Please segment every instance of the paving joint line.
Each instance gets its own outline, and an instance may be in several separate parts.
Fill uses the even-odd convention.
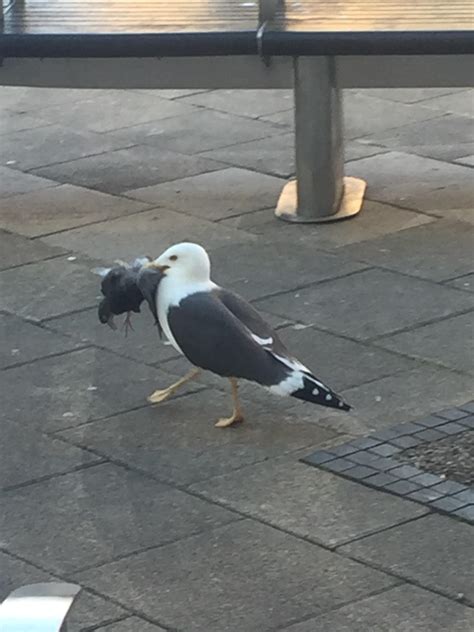
[[[100,156],[108,153],[111,151],[116,151],[122,149],[128,149],[137,145],[128,145],[123,147],[117,147],[109,150],[97,152],[67,160],[66,160],[34,166],[27,169],[22,169],[13,165],[8,165],[8,167],[27,174],[37,175],[39,177],[44,177],[38,174],[33,171],[54,166],[58,166],[70,162],[84,158],[85,159]],[[53,123],[43,127],[60,127],[65,130],[71,130],[71,128]],[[101,135],[96,132],[89,132],[88,133],[99,137]],[[72,129],[74,133],[81,135],[81,131]],[[65,184],[60,182],[59,182],[58,185]],[[52,180],[54,182],[58,182],[57,180]],[[52,179],[50,178],[44,178],[50,180]]]
[[[432,113],[434,116],[429,116],[418,121],[413,121],[394,126],[387,127],[375,133],[364,134],[351,137],[346,138],[350,141],[364,139],[369,139],[381,133],[389,132],[401,129],[402,130],[415,124],[430,122],[434,122],[450,116],[449,112],[436,111],[431,108],[422,108],[427,110],[427,114]],[[388,100],[380,97],[374,95],[369,98],[384,101]],[[396,102],[399,105],[403,105],[409,108],[412,104]],[[397,148],[391,148],[390,152],[397,152]]]
[[[70,227],[36,235],[31,237],[32,241],[40,240],[53,236],[72,232],[100,224],[105,224],[122,219],[137,216],[144,213],[160,209],[162,207],[151,205],[140,210],[127,212],[120,215],[101,219]],[[137,201],[148,206],[149,203],[103,192],[96,189],[89,189],[89,191],[94,191],[115,197],[129,202],[132,201]],[[83,253],[77,253],[82,256],[83,256]]]
[[[405,583],[446,598],[456,603],[460,603],[470,608],[474,608],[474,602],[465,597],[459,598],[450,592],[439,589],[433,586],[425,585],[416,579],[405,576],[389,568],[384,567],[368,560],[360,558],[354,555],[351,555],[345,552],[338,552],[342,557],[362,564],[367,567],[377,571],[382,572],[390,576],[400,580]]]
[[[34,261],[30,261],[5,267],[0,269],[0,274],[8,271],[26,267],[45,262],[66,257],[68,256],[69,252],[66,252],[58,254],[51,255]],[[14,234],[23,237],[33,242],[34,238],[26,237],[17,233]]]
[[[324,609],[310,615],[290,621],[282,626],[278,625],[276,628],[272,628],[267,632],[284,632],[294,625],[307,622],[315,619],[316,623],[318,618],[330,614],[350,605],[359,603],[361,601],[383,594],[406,584],[406,581],[399,581],[388,586],[369,592],[363,596],[359,596],[349,600],[340,603],[328,609]]]
[[[409,518],[403,519],[399,522],[380,528],[380,529],[368,532],[343,541],[336,545],[334,550],[339,553],[338,548],[358,542],[372,536],[381,534],[394,528],[397,528],[420,520],[432,514],[428,507],[425,512],[417,516],[413,516]],[[411,503],[418,504],[407,498]],[[374,490],[374,488],[369,488],[375,491],[383,491],[381,490]],[[352,481],[357,483],[360,481]]]
[[[289,288],[254,298],[249,300],[250,303],[255,303],[277,297],[307,289],[328,283],[334,281],[340,280],[375,268],[375,266],[363,264],[367,266],[356,270],[353,270],[343,274],[328,278],[321,279],[317,281],[313,281],[290,288]],[[272,313],[283,318],[288,318],[288,315]],[[265,307],[261,309],[268,311]],[[327,254],[334,254],[328,252]]]
[[[426,326],[439,323],[452,318],[469,314],[474,312],[474,304],[467,308],[450,313],[452,314],[432,318],[419,322],[414,325],[401,328],[365,339],[368,343],[372,344],[390,337],[396,335],[416,330]]]
[[[204,535],[211,531],[217,530],[242,522],[247,519],[239,517],[220,524],[212,525],[186,534],[180,537],[173,538],[158,544],[150,545],[140,548],[118,555],[95,564],[88,565],[77,569],[66,575],[66,577],[74,578],[77,575],[91,571],[99,570],[104,567],[109,565],[128,560],[140,555],[161,549],[165,547],[189,540],[195,537]],[[177,490],[163,490],[163,494],[169,493]]]
[[[68,471],[57,472],[32,479],[23,482],[0,488],[0,493],[5,493],[19,490],[38,484],[59,478],[85,470],[90,469],[96,466],[105,464],[107,462],[106,458],[89,463],[83,463],[74,467]],[[86,453],[90,450],[84,449]]]
[[[151,408],[155,405],[148,403],[145,399],[143,404],[138,404],[135,406],[122,410],[117,411],[103,416],[94,418],[74,425],[68,426],[52,431],[47,431],[47,435],[56,437],[60,433],[84,427],[99,422],[106,421],[114,417],[123,415],[138,411],[147,408]],[[207,386],[203,386],[189,391],[178,393],[173,396],[174,399],[179,399],[211,388]]]
[[[81,632],[95,632],[109,626],[109,625],[119,623],[125,622],[132,617],[136,615],[131,615],[128,613],[123,616],[107,619],[106,619],[98,624],[97,625],[87,626],[85,628],[81,628]]]
[[[92,348],[90,344],[86,344],[72,349],[61,351],[53,353],[21,362],[16,363],[0,368],[0,372],[7,371],[19,368],[40,362],[44,360],[60,357],[73,353]]]

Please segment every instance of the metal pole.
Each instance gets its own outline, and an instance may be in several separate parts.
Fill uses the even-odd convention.
[[[343,191],[343,179],[344,160],[342,140],[341,95],[335,84],[335,59],[326,57],[302,58],[295,59],[295,147],[296,171],[298,175],[297,188],[299,216],[310,219],[336,214]]]
[[[295,103],[295,151],[297,180],[287,184],[282,193],[276,212],[277,216],[288,221],[305,222],[325,222],[345,218],[355,214],[360,210],[365,183],[344,177],[342,102],[341,91],[337,88],[335,59],[330,57],[299,57],[294,60],[295,68],[295,83],[294,87]],[[357,189],[358,202],[354,204],[354,189]]]

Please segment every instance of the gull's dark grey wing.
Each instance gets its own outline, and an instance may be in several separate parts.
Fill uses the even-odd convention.
[[[214,294],[223,304],[241,322],[245,325],[252,335],[255,341],[268,351],[275,354],[282,362],[282,358],[286,359],[293,364],[296,363],[300,365],[300,368],[305,368],[297,361],[290,354],[276,332],[272,328],[262,317],[256,309],[244,299],[237,294],[233,292],[219,287],[214,290]]]
[[[241,378],[256,382],[281,395],[289,395],[303,400],[341,410],[349,410],[349,406],[333,391],[314,376],[310,370],[290,355],[273,330],[248,303],[233,293],[219,289],[209,292],[200,292],[189,296],[168,310],[167,318],[171,332],[182,352],[195,365],[225,377]]]
[[[224,304],[215,292],[199,292],[182,300],[178,306],[171,307],[168,312],[168,323],[175,340],[185,356],[195,365],[225,377],[232,377],[248,379],[264,385],[271,385],[281,381],[289,373],[289,369],[283,364],[276,362],[270,353],[252,337],[251,333],[244,323]]]

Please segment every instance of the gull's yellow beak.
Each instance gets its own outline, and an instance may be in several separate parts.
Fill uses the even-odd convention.
[[[148,268],[160,271],[160,272],[164,273],[170,266],[166,265],[161,265],[159,264],[155,261],[150,261],[143,266],[146,268]]]

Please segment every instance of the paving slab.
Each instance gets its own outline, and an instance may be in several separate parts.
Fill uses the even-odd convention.
[[[67,574],[86,567],[100,565],[107,561],[150,547],[178,540],[216,525],[226,524],[237,519],[237,515],[193,496],[169,488],[146,477],[109,464],[102,464],[32,485],[5,492],[0,497],[2,512],[2,547],[52,572]],[[34,525],[30,519],[35,516]]]
[[[407,104],[402,102],[392,104],[388,109],[386,100],[380,98],[371,91],[356,91],[348,90],[343,92],[343,110],[345,137],[351,139],[363,137],[378,131],[400,127],[416,121],[439,117],[440,113],[413,102]],[[294,113],[291,109],[262,116],[261,119],[283,128],[290,129],[294,128]]]
[[[257,241],[255,237],[245,232],[212,223],[205,220],[162,208],[156,210],[141,212],[138,221],[136,216],[129,216],[48,236],[42,240],[49,245],[60,246],[106,261],[112,262],[118,258],[129,261],[140,255],[147,254],[155,258],[172,244],[184,241],[191,241],[199,243],[208,250],[228,244],[240,244]]]
[[[42,189],[57,186],[57,182],[43,178],[30,174],[24,173],[20,171],[6,167],[0,165],[0,198],[5,198],[19,194]]]
[[[25,318],[37,321],[89,307],[96,307],[100,293],[99,278],[91,272],[92,266],[97,264],[77,257],[72,261],[65,255],[50,260],[33,263],[29,265],[7,270],[0,273],[0,309],[15,313]],[[33,242],[33,253],[36,249],[38,242]]]
[[[117,130],[108,135],[124,145],[141,144],[157,146],[161,149],[167,149],[191,155],[200,152],[260,138],[281,133],[281,129],[267,122],[254,120],[222,112],[200,109],[191,116],[187,114]]]
[[[448,112],[467,117],[473,117],[474,113],[474,90],[471,89],[446,95],[439,95],[425,103],[427,107],[436,109],[442,112]]]
[[[89,452],[67,444],[57,439],[47,437],[30,429],[26,432],[24,428],[14,419],[2,421],[2,441],[0,445],[0,488],[6,488],[23,484],[56,474],[70,472],[83,466],[96,462],[100,459]]]
[[[369,427],[380,429],[391,425],[397,422],[405,422],[439,410],[444,407],[459,405],[472,398],[472,376],[462,374],[442,368],[425,365],[421,367],[377,380],[369,383],[343,392],[344,398],[354,407],[353,414],[365,420]]]
[[[474,207],[469,208],[464,208],[458,209],[454,208],[448,209],[437,209],[436,214],[440,217],[444,217],[447,219],[456,220],[469,223],[474,226]]]
[[[381,347],[431,361],[438,362],[451,368],[463,371],[474,371],[474,311],[467,314],[451,318],[390,337],[383,339],[378,343]]]
[[[166,150],[159,150],[154,147],[137,146],[125,149],[108,152],[35,170],[36,174],[48,177],[59,182],[70,183],[108,193],[118,194],[127,190],[151,185],[222,168],[222,166],[204,158],[185,155]]]
[[[121,601],[125,601],[135,609],[166,626],[191,632],[241,632],[266,632],[285,625],[296,618],[330,609],[345,601],[362,597],[375,590],[393,584],[392,578],[266,526],[245,520],[169,545],[99,569],[79,574],[80,580]],[[189,605],[186,609],[182,605],[184,601]]]
[[[280,177],[287,178],[295,172],[294,157],[294,134],[281,134],[270,136],[265,138],[232,145],[231,146],[204,152],[201,155],[207,158],[231,165],[237,166]]]
[[[474,610],[441,596],[412,585],[404,585],[387,590],[381,594],[363,599],[316,618],[285,628],[284,632],[314,632],[319,629],[328,632],[366,632],[370,630],[383,630],[387,632],[448,632],[470,632],[474,626]]]
[[[180,99],[181,97],[210,91],[207,89],[135,89],[134,92],[151,96],[157,96],[161,98],[176,99]]]
[[[369,183],[368,198],[416,210],[425,211],[435,214],[438,209],[471,208],[474,194],[474,185],[471,168],[452,164],[396,151],[355,161],[351,165],[351,175],[363,178]]]
[[[346,245],[371,239],[433,221],[429,216],[369,200],[365,200],[361,213],[348,222],[337,222],[320,225],[304,224],[291,224],[281,221],[277,221],[273,214],[267,210],[259,211],[222,221],[224,225],[248,231],[252,233],[266,236],[266,238],[288,236],[294,244],[304,240],[314,247],[318,246],[328,248],[342,247]]]
[[[56,232],[129,214],[133,214],[148,208],[147,204],[67,184],[63,185],[13,196],[5,199],[0,199],[0,226],[4,228],[27,236],[34,237]]]
[[[34,360],[45,356],[52,355],[77,348],[80,343],[60,334],[56,334],[22,319],[8,314],[0,314],[0,368],[5,368],[9,366]]]
[[[0,136],[14,132],[18,132],[45,126],[49,124],[36,116],[31,116],[23,112],[5,110],[3,107],[0,111]]]
[[[272,241],[260,239],[257,243],[235,244],[213,249],[210,253],[213,277],[220,283],[250,300],[340,276],[362,269],[367,266],[341,256],[315,251],[311,244],[295,244],[290,240],[278,240]],[[292,319],[292,315],[284,314]]]
[[[264,121],[271,124],[282,131],[289,131],[294,129],[294,112],[292,109],[288,109],[272,114],[264,115],[260,117],[259,121]]]
[[[461,593],[471,604],[474,600],[474,588],[472,580],[472,558],[465,554],[472,549],[472,527],[465,523],[438,515],[431,514],[414,521],[359,540],[342,547],[343,552],[391,571],[418,583],[423,587],[440,591],[458,598]]]
[[[247,416],[245,423],[226,432],[215,428],[214,423],[219,417],[226,415],[231,406],[230,393],[208,390],[173,399],[153,407],[149,407],[65,432],[62,436],[76,445],[92,448],[100,453],[146,471],[163,480],[181,484],[187,484],[238,469],[244,466],[308,446],[322,444],[332,440],[336,437],[336,432],[308,423],[299,423],[284,406],[277,413],[272,408],[250,403],[244,397],[242,403]]]
[[[407,358],[394,354],[380,354],[378,350],[371,346],[351,341],[344,338],[310,328],[302,329],[298,325],[287,327],[279,331],[280,337],[294,356],[313,370],[317,376],[337,390],[347,389],[352,386],[414,367],[415,363]]]
[[[72,103],[101,93],[102,90],[61,88],[57,89],[16,86],[2,86],[0,90],[0,100],[3,108],[21,112],[35,112],[42,108],[62,103],[65,104]]]
[[[290,317],[308,324],[313,324],[327,330],[361,340],[365,340],[402,329],[415,326],[431,320],[449,316],[457,312],[468,309],[474,306],[472,295],[426,281],[407,277],[387,270],[371,269],[352,274],[340,279],[330,280],[316,286],[257,301],[257,306],[269,312]]]
[[[427,509],[383,493],[374,491],[335,475],[286,458],[282,458],[251,466],[240,472],[231,473],[192,485],[191,489],[214,501],[285,530],[327,546],[334,547],[348,541],[377,531],[426,513]]]
[[[219,220],[230,216],[274,206],[284,184],[281,179],[247,170],[232,167],[153,186],[128,191],[127,196],[150,203],[159,205],[197,217],[209,220]]]
[[[38,167],[49,165],[101,153],[115,149],[132,145],[133,143],[109,136],[83,131],[76,131],[57,125],[51,125],[43,127],[2,135],[2,141],[0,145],[0,164],[11,166],[24,171]]]
[[[102,133],[180,115],[193,117],[195,108],[180,101],[176,102],[144,94],[138,94],[131,90],[113,90],[109,91],[101,91],[84,99],[69,103],[67,107],[61,105],[42,108],[36,115],[47,122],[58,124],[68,128]]]
[[[463,116],[438,112],[438,118],[411,123],[392,130],[371,133],[365,139],[380,145],[408,153],[413,153],[444,160],[453,160],[472,152],[474,145],[474,135],[472,121],[469,115]]]
[[[474,155],[472,154],[470,155],[465,155],[457,160],[456,162],[467,165],[472,166],[470,167],[474,166]]]
[[[2,230],[0,228],[0,249],[1,253],[0,264],[0,270],[31,263],[59,256],[66,251],[57,247],[48,246],[39,241],[33,241],[22,236]]]
[[[256,171],[287,178],[295,173],[294,150],[294,133],[283,133],[278,135],[237,144],[222,148],[204,152],[201,155],[207,158],[232,165],[248,168]],[[360,143],[356,141],[348,141],[345,146],[344,153],[346,162],[388,151],[386,148]]]
[[[427,102],[423,104],[429,107],[429,101],[439,96],[450,94],[461,94],[466,91],[464,88],[459,89],[447,88],[383,88],[379,89],[368,89],[361,91],[365,94],[392,101],[411,104],[409,103]]]
[[[357,260],[362,260],[375,265],[419,277],[436,281],[445,281],[474,271],[474,225],[459,221],[439,220],[389,235],[352,245],[345,249],[344,254]]]
[[[344,157],[346,164],[358,159],[383,153],[388,151],[386,148],[373,145],[357,140],[345,139],[344,148]],[[350,176],[350,165],[346,169],[346,173]]]
[[[178,353],[170,344],[166,344],[165,339],[161,340],[148,307],[143,303],[141,313],[132,315],[131,319],[133,330],[126,335],[122,325],[126,315],[115,317],[117,327],[115,331],[99,322],[97,311],[97,307],[50,320],[44,325],[47,329],[62,333],[70,337],[78,343],[83,344],[91,343],[143,363],[156,364],[174,357],[178,357]]]
[[[426,108],[422,105],[398,103],[387,106],[387,102],[372,95],[368,95],[362,92],[353,92],[344,94],[344,121],[345,137],[354,138],[370,135],[380,131],[407,125],[414,122],[439,117],[441,113]]]
[[[162,628],[157,626],[137,617],[130,617],[120,621],[106,625],[105,627],[95,628],[96,632],[167,632]]]
[[[446,284],[452,287],[469,292],[474,292],[474,273],[458,278]]]
[[[458,158],[466,155],[466,153],[474,151],[474,142],[467,142],[463,144],[455,143],[455,138],[451,138],[451,144],[428,144],[397,146],[392,147],[401,152],[414,154],[443,161],[463,164],[463,160]],[[387,145],[387,150],[390,148]]]
[[[179,101],[206,108],[252,118],[258,118],[263,115],[293,108],[293,91],[284,89],[276,89],[236,90],[215,90],[190,96],[186,96]]]
[[[132,409],[146,404],[146,397],[161,384],[168,384],[173,378],[159,370],[122,358],[103,350],[90,348],[40,360],[33,363],[2,371],[3,394],[0,418],[12,419],[25,428],[36,428],[45,431],[53,431],[77,425],[101,417]]]
[[[127,614],[124,609],[103,598],[96,596],[83,589],[72,605],[67,620],[68,625],[67,632],[85,632],[96,626],[115,620]],[[58,578],[40,570],[37,567],[15,558],[3,552],[0,552],[0,567],[2,571],[0,578],[0,602],[4,600],[11,591],[27,584],[48,581],[58,581]]]

